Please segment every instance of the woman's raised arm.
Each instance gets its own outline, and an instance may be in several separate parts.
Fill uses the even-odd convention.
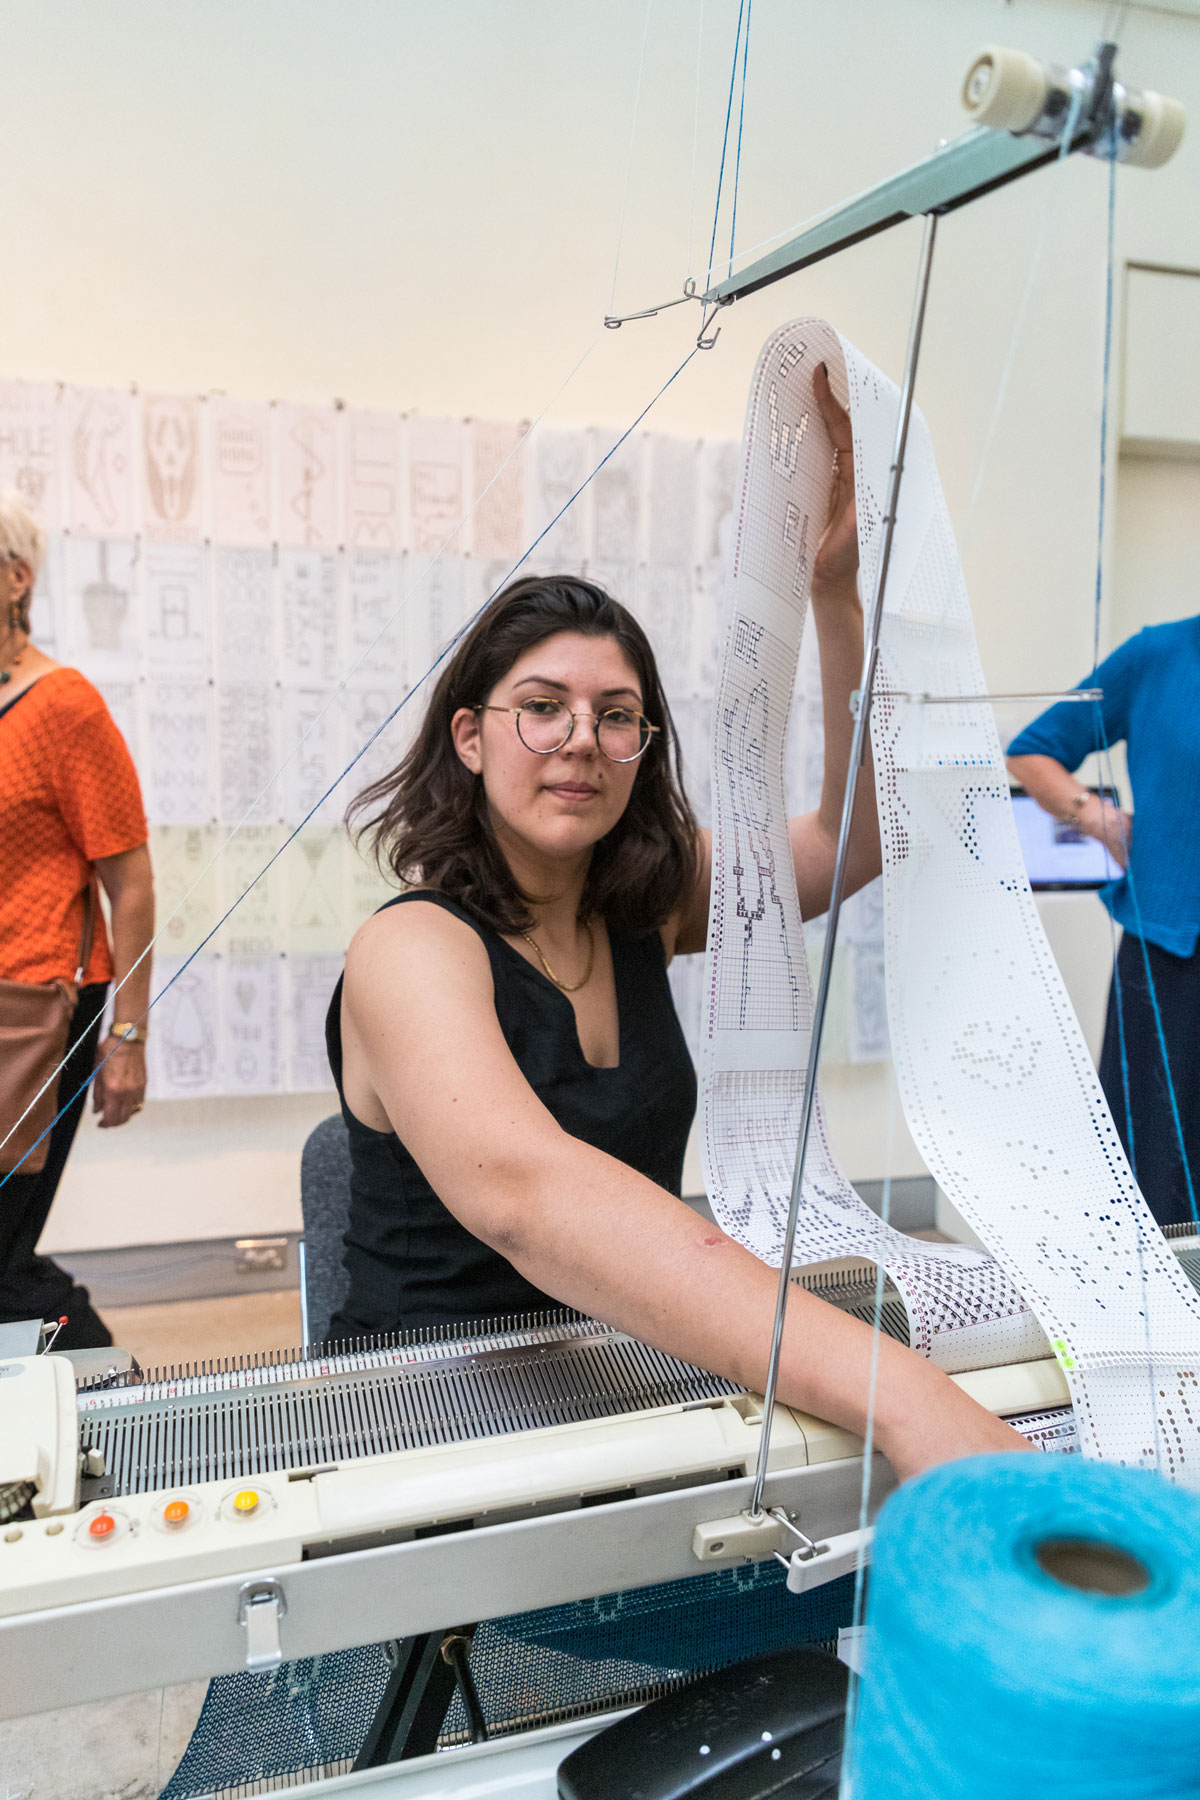
[[[379,913],[357,933],[347,959],[342,1021],[347,1102],[365,1124],[395,1129],[446,1206],[470,1232],[506,1258],[538,1289],[661,1348],[761,1392],[765,1379],[777,1280],[775,1272],[671,1195],[618,1161],[564,1132],[530,1088],[508,1049],[495,1014],[488,954],[471,929],[439,908],[412,904]],[[879,1342],[876,1406],[876,1439],[902,1478],[934,1463],[974,1452],[1025,1448],[1024,1440],[968,1398],[940,1371],[886,1337]],[[865,1427],[872,1346],[870,1329],[799,1289],[789,1305],[779,1391],[781,1400],[858,1432]]]
[[[814,372],[814,390],[824,426],[836,455],[829,515],[814,558],[810,604],[818,639],[823,703],[824,765],[821,799],[816,811],[790,819],[789,832],[802,917],[813,918],[828,910],[854,722],[849,703],[861,680],[863,656],[863,613],[857,587],[858,549],[851,426],[847,411],[834,399],[823,364]],[[881,872],[881,852],[869,741],[858,783],[845,893],[854,893]],[[697,879],[690,902],[666,937],[669,954],[702,951],[706,943],[711,872],[711,832],[703,831],[701,837]]]

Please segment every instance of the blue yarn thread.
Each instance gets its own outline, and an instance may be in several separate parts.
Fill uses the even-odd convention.
[[[1127,844],[1127,865],[1125,874],[1134,911],[1137,938],[1154,1021],[1156,1038],[1164,1072],[1173,1125],[1193,1219],[1200,1228],[1200,1220],[1194,1184],[1187,1156],[1181,1117],[1156,988],[1152,973],[1132,865],[1131,845]],[[1096,703],[1099,744],[1107,786],[1114,786],[1110,748],[1104,723],[1101,703]],[[1122,1022],[1119,1038],[1122,1078],[1127,1115],[1129,1119],[1129,1068]],[[1115,957],[1114,973],[1119,1011],[1122,993]]]
[[[1107,218],[1105,322],[1100,440],[1099,494],[1093,628],[1093,671],[1098,668],[1103,584],[1103,549],[1107,496],[1107,452],[1112,336],[1115,247],[1116,137],[1111,130],[1108,139],[1109,172]],[[1200,1211],[1187,1155],[1181,1117],[1156,988],[1152,973],[1132,866],[1131,845],[1126,844],[1126,878],[1135,916],[1138,939],[1172,1117],[1190,1207],[1195,1221],[1200,1228]],[[1123,1015],[1123,989],[1114,952],[1113,976],[1118,1022],[1118,1043],[1123,1093],[1130,1148],[1130,1162],[1136,1179],[1130,1091],[1130,1075]],[[1106,785],[1115,789],[1111,755],[1101,701],[1094,702],[1097,744]]]
[[[987,1456],[940,1466],[905,1485],[885,1505],[877,1527],[858,1729],[849,1754],[853,1800],[1014,1800],[1014,1796],[1055,1796],[1055,1800],[1128,1800],[1200,1796],[1200,1568],[1192,1548],[1200,1531],[1200,1499],[1154,1475],[1071,1456]],[[1053,1538],[1104,1546],[1138,1559],[1150,1578],[1144,1591],[1122,1598],[1080,1590],[1055,1580],[1037,1562],[1037,1548]]]
[[[1137,1177],[1135,1134],[1131,1106],[1130,1077],[1123,1010],[1124,1006],[1122,981],[1119,970],[1115,920],[1109,914],[1109,928],[1118,1040],[1129,1161],[1135,1181]]]
[[[741,41],[742,29],[746,0],[740,0],[722,145],[708,263],[706,285],[711,282],[712,271],[715,259],[715,246],[719,217],[737,71],[738,52]]]
[[[697,354],[699,345],[692,349],[512,567],[491,594],[443,648],[430,666],[370,735],[330,785],[209,932],[202,938],[172,977],[154,997],[136,1022],[140,1025],[273,866],[353,768],[436,671],[467,632],[626,441]],[[0,1179],[0,1191],[50,1132],[78,1097],[85,1092],[119,1046],[115,1046],[68,1099],[19,1162]]]
[[[733,267],[742,144],[746,97],[746,85],[752,6],[752,0],[746,0],[745,31],[743,45],[740,100],[732,199],[729,256],[729,273],[732,274]]]

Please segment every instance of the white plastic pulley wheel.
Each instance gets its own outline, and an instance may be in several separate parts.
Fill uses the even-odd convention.
[[[1047,97],[1049,83],[1045,67],[1032,56],[1016,49],[987,44],[978,52],[967,72],[962,91],[963,106],[976,124],[1016,132],[1028,130],[1040,116]]]
[[[1182,140],[1186,125],[1186,111],[1181,102],[1151,91],[1129,94],[1123,111],[1127,117],[1130,110],[1140,113],[1142,122],[1137,134],[1122,147],[1119,158],[1125,164],[1149,168],[1160,167],[1168,161]]]

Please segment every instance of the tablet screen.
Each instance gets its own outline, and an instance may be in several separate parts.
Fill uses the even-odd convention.
[[[1120,876],[1122,871],[1105,847],[1070,824],[1057,820],[1023,789],[1015,788],[1011,792],[1018,833],[1031,886],[1035,890],[1058,889],[1095,889]],[[1116,800],[1115,794],[1109,792],[1108,798]]]

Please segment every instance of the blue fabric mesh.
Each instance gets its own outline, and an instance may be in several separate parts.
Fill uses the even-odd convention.
[[[181,1800],[326,1765],[357,1756],[386,1687],[391,1668],[380,1644],[280,1664],[273,1671],[220,1677],[211,1682],[190,1743],[159,1800]]]
[[[785,1568],[771,1561],[483,1622],[476,1633],[469,1663],[489,1727],[516,1729],[550,1715],[595,1707],[762,1653],[805,1643],[835,1642],[839,1628],[852,1621],[854,1576],[850,1574],[798,1597],[787,1592]],[[444,1737],[450,1742],[466,1735],[466,1716],[457,1696],[447,1716]]]
[[[771,1561],[487,1621],[475,1634],[470,1662],[485,1717],[497,1731],[522,1729],[561,1714],[592,1710],[773,1649],[836,1639],[838,1629],[852,1619],[854,1578],[852,1574],[798,1597],[787,1593],[784,1567]],[[329,1765],[358,1755],[391,1673],[381,1644],[283,1664],[273,1672],[216,1678],[211,1684],[191,1741],[161,1800],[182,1800]],[[445,1721],[444,1744],[466,1738],[466,1719],[457,1697]]]

